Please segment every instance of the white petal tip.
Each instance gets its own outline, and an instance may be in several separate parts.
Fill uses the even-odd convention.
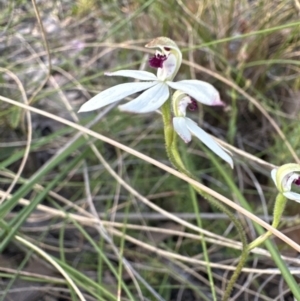
[[[183,141],[187,144],[191,142],[192,140],[192,135],[188,136],[190,135],[183,135],[180,133],[178,133],[178,134]]]
[[[212,105],[214,106],[218,106],[225,107],[228,105],[226,103],[219,99],[218,99],[214,101]]]
[[[90,102],[88,101],[80,107],[78,111],[78,113],[89,112],[95,110],[99,109],[97,108],[99,107],[92,106],[88,103]]]
[[[126,112],[126,108],[125,110],[122,106],[118,106],[118,109],[122,112]],[[129,112],[128,110],[127,112]]]
[[[192,140],[190,139],[186,139],[182,136],[180,136],[182,139],[186,144],[190,142]]]
[[[104,75],[109,76],[113,75],[112,74],[112,72],[104,72]]]
[[[82,106],[78,111],[77,113],[79,113],[86,112]]]
[[[122,112],[133,113],[131,114],[144,113],[140,111],[138,109],[135,111],[134,109],[130,109],[128,110],[126,106],[126,105],[127,104],[118,106],[118,109]]]
[[[124,109],[123,106],[123,105],[118,107],[118,109],[122,112],[130,113],[135,114],[144,114],[153,112],[151,111],[144,111],[139,109],[133,110],[135,109],[127,109],[127,107],[125,107],[126,105],[125,106],[124,104]]]
[[[222,157],[220,156],[223,160],[229,164],[232,169],[234,169],[234,163],[231,156],[230,156],[226,153],[224,151],[224,153]]]

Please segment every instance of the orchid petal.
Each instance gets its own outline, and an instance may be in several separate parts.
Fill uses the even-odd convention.
[[[170,53],[167,59],[163,62],[163,66],[162,68],[158,68],[157,73],[157,78],[162,81],[167,80],[165,79],[171,80],[174,76],[176,74],[174,74],[177,68],[177,60],[175,55],[171,53]]]
[[[277,184],[276,178],[277,172],[277,170],[279,169],[275,168],[271,171],[271,177],[274,182],[274,183],[278,189]]]
[[[188,128],[187,127],[186,122],[186,118],[184,117],[174,117],[173,120],[173,125],[174,129],[177,133],[184,141],[186,143],[190,142],[192,138],[191,134]]]
[[[287,198],[291,200],[293,200],[300,203],[300,195],[299,193],[291,192],[284,192],[283,195]]]
[[[137,113],[146,113],[154,111],[161,107],[164,102],[168,99],[169,95],[169,89],[167,85],[165,83],[157,82],[155,85],[143,93],[135,99],[123,105],[119,106],[120,111],[125,111]]]
[[[233,163],[232,159],[213,139],[192,120],[188,118],[184,118],[186,119],[186,125],[193,135],[194,135],[215,153],[225,161],[230,164],[230,165],[233,169]]]
[[[181,80],[183,81],[176,82],[172,82],[168,81],[167,84],[172,88],[176,90],[180,90],[193,98],[197,101],[206,105],[209,105],[213,106],[218,105],[224,105],[224,104],[220,99],[219,92],[210,84],[206,82],[198,80]]]
[[[101,92],[82,105],[78,112],[85,112],[95,110],[107,105],[113,103],[126,97],[130,95],[144,90],[156,85],[156,82],[138,82],[136,83],[126,83],[114,86]]]
[[[157,80],[157,79],[156,75],[147,71],[135,70],[118,70],[120,71],[110,72],[106,72],[105,75],[110,76],[122,76],[136,79],[143,80],[151,80],[149,81]]]

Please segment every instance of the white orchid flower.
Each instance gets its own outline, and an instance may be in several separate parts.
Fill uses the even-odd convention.
[[[271,172],[271,176],[278,190],[288,199],[290,199],[300,203],[300,193],[292,190],[297,189],[297,186],[300,187],[300,165],[298,164],[290,163],[282,166],[278,168],[273,169]]]
[[[128,96],[138,92],[145,91],[133,100],[119,107],[121,111],[125,111],[137,113],[146,113],[154,111],[161,107],[169,97],[169,87],[180,90],[186,93],[196,100],[207,105],[223,105],[218,92],[213,86],[208,83],[198,80],[184,80],[176,82],[172,81],[179,70],[182,60],[182,55],[176,43],[170,39],[165,37],[159,37],[149,43],[144,47],[151,48],[158,48],[154,57],[150,58],[149,62],[150,66],[157,69],[157,75],[146,71],[134,70],[122,70],[105,74],[109,76],[123,76],[141,80],[147,82],[141,82],[125,83],[117,85],[101,92],[82,105],[79,112],[83,112],[95,110],[120,100]]]
[[[172,97],[173,111],[175,117],[173,117],[173,125],[175,130],[182,139],[187,143],[191,141],[193,135],[197,137],[201,141],[209,148],[220,157],[228,163],[233,169],[233,160],[214,139],[203,130],[192,120],[186,116],[186,108],[195,109],[195,101],[190,98],[185,92],[177,90]]]

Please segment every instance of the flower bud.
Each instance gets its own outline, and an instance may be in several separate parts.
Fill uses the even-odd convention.
[[[175,117],[185,117],[186,115],[186,109],[188,106],[188,105],[192,103],[191,98],[183,92],[179,90],[178,90],[173,94],[172,99],[173,112]]]
[[[273,169],[271,172],[271,176],[276,186],[280,193],[281,193],[287,198],[296,201],[296,202],[300,202],[300,195],[298,187],[300,187],[300,165],[298,164],[291,163],[283,165],[281,167]],[[298,188],[298,193],[297,191]]]

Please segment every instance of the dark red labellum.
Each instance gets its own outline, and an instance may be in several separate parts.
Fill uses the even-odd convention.
[[[150,67],[155,68],[162,68],[163,66],[163,62],[168,58],[166,57],[168,56],[164,55],[157,54],[149,59],[149,63]]]
[[[300,186],[300,177],[297,179],[293,181],[295,182],[293,182],[295,185]]]
[[[191,102],[192,103],[188,104],[188,108],[190,111],[194,111],[197,110],[198,106],[197,102],[193,99],[191,97]]]

